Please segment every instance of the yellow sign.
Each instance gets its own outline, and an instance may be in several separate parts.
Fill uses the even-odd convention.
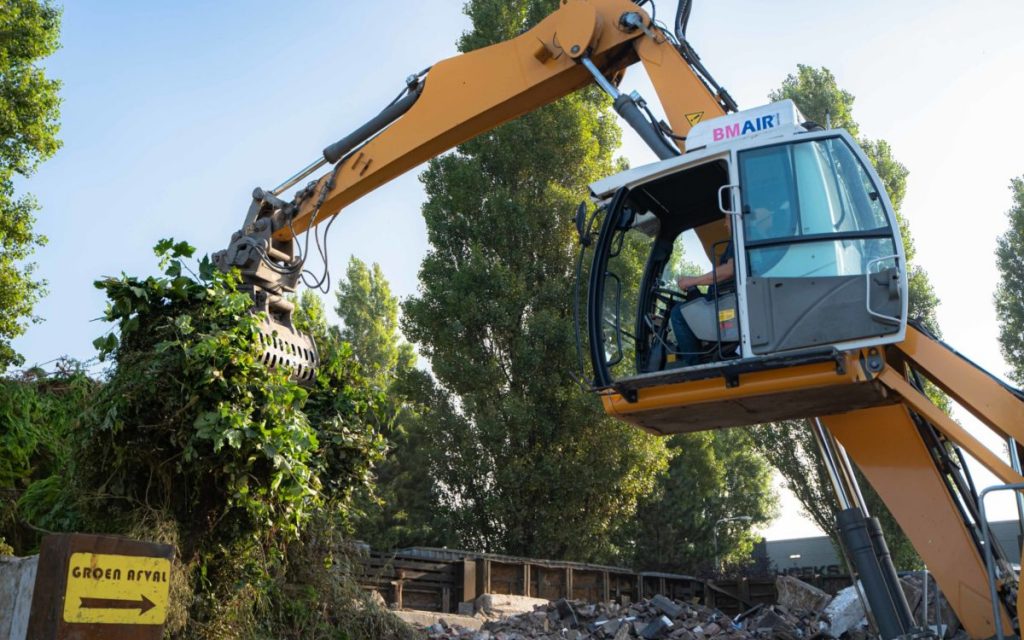
[[[725,322],[731,320],[735,318],[735,310],[730,308],[731,309],[723,309],[719,311],[718,318],[719,322]]]
[[[695,112],[686,114],[685,116],[691,126],[695,125],[701,121],[704,113],[703,111],[699,112]]]
[[[70,557],[63,614],[64,622],[81,623],[159,625],[164,623],[167,613],[169,597],[170,560],[161,558],[77,552]]]

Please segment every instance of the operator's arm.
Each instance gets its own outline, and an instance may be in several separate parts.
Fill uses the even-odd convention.
[[[724,263],[715,268],[714,270],[699,276],[695,276],[691,277],[685,276],[680,277],[677,281],[679,288],[684,291],[688,288],[694,286],[701,286],[724,282],[733,278],[735,269],[733,259],[729,259]]]

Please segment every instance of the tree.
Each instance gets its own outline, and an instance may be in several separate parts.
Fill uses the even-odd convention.
[[[855,138],[859,133],[859,126],[852,116],[853,104],[856,98],[850,93],[840,88],[832,72],[826,68],[815,68],[808,65],[798,64],[797,75],[790,74],[784,79],[780,88],[769,93],[769,100],[774,101],[789,99],[794,101],[805,117],[823,127],[827,126],[846,129]]]
[[[1010,377],[1019,385],[1024,385],[1024,177],[1018,177],[1011,180],[1012,206],[1007,212],[1010,227],[997,240],[996,258],[1001,280],[995,292],[995,303],[999,320],[1000,332],[999,338],[1003,355],[1011,367]]]
[[[435,380],[423,391],[430,410],[425,415],[433,478],[443,493],[445,514],[464,546],[481,550],[587,560],[611,558],[615,554],[614,533],[629,523],[639,499],[650,492],[667,459],[664,442],[604,416],[595,398],[578,385],[569,291],[576,240],[571,217],[576,204],[586,197],[586,183],[614,171],[613,152],[621,136],[604,96],[592,89],[580,91],[460,146],[455,152],[433,160],[421,178],[429,198],[423,208],[431,247],[419,270],[420,294],[404,302],[403,330],[430,362]],[[471,0],[465,8],[474,26],[458,43],[464,52],[514,36],[557,7],[557,0]]]
[[[15,196],[14,180],[16,176],[29,177],[41,162],[52,156],[61,145],[57,138],[60,100],[58,94],[60,82],[46,77],[38,62],[58,49],[61,11],[48,0],[6,0],[0,7],[0,307],[5,311],[0,316],[0,369],[23,363],[23,358],[14,351],[11,341],[26,331],[27,323],[38,320],[33,315],[34,306],[44,291],[44,282],[36,278],[34,265],[26,262],[37,247],[45,243],[45,238],[33,231],[38,204],[31,195]]]
[[[638,512],[632,565],[639,569],[693,573],[717,570],[711,561],[718,556],[725,565],[741,563],[749,559],[757,539],[752,527],[767,525],[777,514],[777,499],[771,489],[771,470],[765,459],[754,448],[749,432],[742,428],[676,435],[669,439],[669,448],[673,455],[668,473],[659,480],[655,493],[643,501]],[[750,521],[738,520],[726,525],[721,519],[748,516]]]
[[[360,496],[361,515],[355,520],[355,532],[358,538],[381,550],[409,546],[443,546],[449,542],[446,524],[435,517],[439,500],[432,483],[423,481],[430,476],[428,458],[421,453],[425,445],[419,413],[424,409],[411,399],[421,394],[427,374],[415,368],[416,358],[413,348],[400,334],[398,320],[398,299],[392,295],[389,284],[378,263],[369,267],[354,255],[350,260],[345,277],[339,284],[336,296],[336,311],[343,322],[337,337],[348,344],[364,372],[385,395],[378,418],[381,430],[387,439],[389,450],[386,459],[376,465],[374,489]]]
[[[753,435],[759,447],[784,478],[786,486],[794,493],[810,518],[835,539],[834,517],[839,507],[810,429],[801,421],[785,421],[759,427]],[[893,205],[901,233],[907,263],[909,291],[909,316],[920,320],[932,333],[940,334],[935,312],[939,301],[925,271],[913,262],[916,252],[909,226],[901,211],[909,172],[895,157],[888,142],[860,136],[858,141],[882,180]],[[830,120],[832,126],[845,128],[855,137],[859,137],[859,126],[853,116],[854,96],[839,87],[833,74],[826,68],[798,65],[797,75],[788,75],[780,88],[769,95],[770,100],[792,99],[807,118],[823,125]],[[920,560],[876,492],[860,477],[869,512],[880,518],[896,565],[901,568],[913,568]],[[948,411],[948,399],[932,386],[928,386],[928,395],[942,408]]]
[[[371,268],[353,255],[349,262],[345,278],[339,283],[336,295],[336,310],[343,323],[339,337],[351,345],[356,359],[362,366],[367,376],[380,382],[387,387],[397,378],[415,365],[415,354],[412,346],[400,338],[398,323],[398,300],[391,294],[390,287],[379,265],[374,263]]]

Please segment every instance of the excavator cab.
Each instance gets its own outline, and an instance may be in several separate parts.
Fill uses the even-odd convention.
[[[856,141],[844,130],[825,130],[805,122],[792,101],[784,101],[699,123],[688,135],[686,154],[614,175],[591,186],[598,207],[585,248],[592,251],[586,312],[594,386],[606,394],[606,405],[618,404],[617,415],[658,433],[831,413],[829,409],[882,402],[853,372],[849,355],[904,340],[907,317],[907,275],[897,221],[883,185]],[[675,282],[685,268],[683,248],[689,235],[691,246],[702,248],[712,266],[731,261],[733,275],[701,291],[680,291]],[[704,409],[681,413],[662,397],[653,416],[630,420],[629,404],[639,405],[669,388],[689,390],[705,389],[690,402]],[[808,367],[848,379],[851,388],[842,393],[806,385]],[[771,393],[757,386],[758,401],[745,396],[744,381],[767,379],[778,387]],[[697,339],[697,351],[680,349],[679,316]]]

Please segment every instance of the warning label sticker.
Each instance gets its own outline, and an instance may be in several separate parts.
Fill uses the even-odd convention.
[[[165,622],[169,599],[170,559],[160,558],[78,552],[72,554],[69,563],[63,614],[64,622],[81,623],[159,625]]]
[[[704,114],[702,110],[701,112],[696,112],[685,114],[685,116],[691,126],[695,125],[701,121]]]

